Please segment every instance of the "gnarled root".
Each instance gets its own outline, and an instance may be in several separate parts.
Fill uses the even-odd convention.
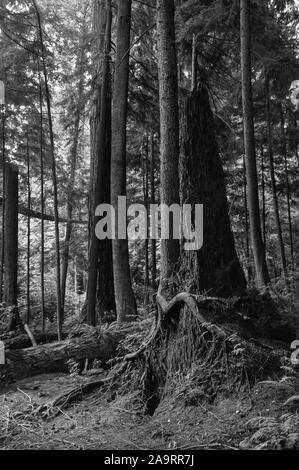
[[[155,320],[152,326],[150,333],[140,348],[135,352],[125,355],[120,362],[119,366],[114,368],[106,378],[94,379],[63,394],[50,403],[39,407],[35,412],[45,417],[55,416],[59,412],[98,388],[112,384],[116,380],[128,369],[129,364],[134,364],[142,370],[139,376],[139,386],[142,378],[143,394],[147,412],[152,414],[162,398],[171,393],[179,383],[187,383],[186,377],[201,390],[200,396],[209,399],[213,399],[219,391],[223,391],[226,387],[231,391],[233,387],[239,387],[244,379],[248,382],[251,376],[261,376],[272,368],[279,368],[279,361],[276,354],[270,349],[260,347],[252,342],[244,341],[237,333],[218,326],[205,318],[202,311],[206,312],[210,309],[222,310],[223,314],[230,309],[226,300],[196,296],[186,293],[177,294],[169,303],[164,297],[159,290],[156,301],[157,307]]]

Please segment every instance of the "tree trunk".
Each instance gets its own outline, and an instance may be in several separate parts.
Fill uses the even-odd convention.
[[[249,232],[248,213],[247,192],[247,187],[246,168],[246,164],[245,155],[243,158],[243,183],[244,201],[245,223],[245,234],[246,240],[245,244],[246,248],[246,263],[248,276],[248,280],[252,279],[251,264],[250,249],[249,236]]]
[[[130,33],[131,23],[131,0],[118,0],[118,7],[117,38],[117,43],[113,97],[112,118],[112,145],[111,168],[111,203],[115,210],[115,217],[118,222],[118,216],[122,216],[118,212],[118,196],[126,196],[126,137],[127,105],[129,66]],[[112,241],[114,286],[117,317],[119,323],[124,322],[129,315],[136,315],[136,303],[132,287],[129,260],[127,233],[123,233],[121,237],[118,232],[119,226],[116,222],[116,238]]]
[[[55,233],[56,263],[56,276],[57,318],[57,325],[58,339],[61,340],[62,334],[62,323],[63,319],[62,314],[61,294],[60,271],[60,249],[59,226],[58,196],[56,169],[55,151],[53,127],[51,108],[50,91],[48,81],[48,76],[45,53],[40,13],[36,0],[32,0],[36,13],[39,34],[44,80],[48,115],[50,139],[51,155],[52,171],[54,202]]]
[[[2,209],[1,232],[2,230],[1,239],[1,259],[0,264],[1,262],[0,269],[0,303],[2,303],[3,297],[3,289],[4,267],[4,254],[5,250],[4,241],[5,214],[5,171],[6,159],[5,152],[6,148],[5,137],[5,115],[3,112],[2,121],[2,191],[3,197]]]
[[[42,326],[42,330],[44,333],[45,329],[46,316],[45,307],[45,255],[45,233],[44,210],[44,158],[43,117],[43,98],[41,77],[40,70],[40,61],[38,62],[39,72],[39,89],[40,123],[40,176],[41,180],[40,185],[40,194],[41,216],[41,256],[40,263],[41,297],[41,304]]]
[[[99,11],[96,7],[94,11],[95,16],[94,21],[96,23],[100,13],[105,16],[106,20],[102,26],[105,32],[105,38],[103,43],[100,42],[101,31],[98,31],[98,45],[102,44],[104,55],[101,66],[102,72],[102,80],[100,84],[98,81],[99,77],[97,77],[94,99],[93,109],[91,115],[91,126],[92,132],[91,149],[93,165],[91,176],[94,180],[93,186],[92,203],[91,226],[89,253],[89,264],[87,294],[87,323],[92,326],[96,325],[97,311],[100,316],[106,311],[114,310],[114,296],[112,270],[112,251],[111,240],[97,240],[95,232],[96,220],[95,215],[96,207],[101,204],[110,202],[110,186],[111,140],[111,98],[110,75],[111,30],[112,14],[110,0],[106,0],[106,7],[102,1]]]
[[[179,176],[178,172],[179,156],[179,128],[178,95],[177,58],[175,40],[175,26],[174,19],[175,9],[174,0],[157,0],[158,69],[159,81],[160,123],[161,145],[160,153],[161,163],[160,173],[161,181],[161,203],[170,206],[173,204],[179,204]],[[160,265],[161,277],[161,281],[169,279],[176,267],[179,257],[180,249],[179,240],[173,239],[173,234],[171,230],[169,236],[169,240],[161,240],[161,260]],[[170,227],[172,227],[172,220],[170,220]]]
[[[192,62],[191,67],[192,65],[191,78],[191,92],[195,91],[197,87],[197,51],[196,36],[197,35],[193,34],[192,41]]]
[[[84,76],[86,36],[86,18],[87,2],[84,7],[81,45],[77,62],[77,75],[79,76],[79,80],[77,92],[77,104],[74,115],[74,125],[72,131],[72,144],[70,149],[69,164],[70,175],[68,183],[67,194],[67,206],[66,210],[67,216],[67,220],[64,243],[64,249],[62,253],[61,282],[62,311],[64,316],[65,301],[67,277],[68,273],[69,255],[70,243],[72,231],[73,199],[73,196],[77,164],[77,156],[80,127],[80,120],[84,110],[83,96],[84,90]]]
[[[240,0],[241,11],[240,16],[241,40],[241,64],[242,86],[243,117],[244,121],[244,137],[248,190],[248,201],[251,241],[254,258],[258,288],[268,285],[270,281],[265,256],[265,250],[263,245],[260,220],[257,171],[256,162],[255,141],[253,115],[252,90],[251,75],[251,43],[250,12],[250,0]]]
[[[148,227],[149,225],[149,216],[148,218],[149,210],[149,141],[148,136],[146,136],[145,151],[145,156],[143,160],[143,191],[144,207],[146,208],[147,220],[147,231],[146,238],[144,242],[145,269],[144,286],[144,306],[147,307],[149,302],[149,239],[148,241],[149,233]]]
[[[27,223],[27,268],[26,291],[26,301],[27,305],[26,320],[26,324],[30,324],[30,259],[31,251],[30,253],[31,241],[31,223],[30,219],[31,201],[31,196],[30,173],[30,162],[29,139],[29,129],[27,126],[27,199],[28,197],[27,206],[28,210]]]
[[[10,310],[8,330],[11,331],[17,328],[20,323],[20,320],[17,306],[18,296],[18,169],[7,163],[6,162],[5,171],[5,218],[4,241],[5,246],[4,259],[4,306],[11,309]]]
[[[7,350],[5,354],[6,360],[5,365],[0,365],[0,386],[5,384],[8,380],[16,380],[41,374],[59,372],[68,372],[69,368],[68,361],[72,360],[78,363],[83,368],[86,359],[92,360],[97,359],[105,363],[116,356],[118,343],[125,335],[124,331],[119,331],[115,331],[105,333],[97,337],[81,338],[59,342],[18,350]]]
[[[152,132],[151,137],[151,204],[155,205],[156,204],[155,189],[155,151],[154,144],[155,146],[154,135]],[[156,241],[153,237],[151,241],[152,260],[151,269],[152,287],[155,291],[157,287],[156,283],[157,275],[157,269],[156,246]]]
[[[288,151],[286,135],[285,130],[285,125],[284,112],[282,104],[280,110],[281,116],[281,124],[282,146],[282,153],[284,160],[285,177],[286,187],[287,210],[288,216],[289,239],[290,243],[290,254],[292,270],[294,273],[294,250],[293,237],[292,222],[291,205],[290,184],[289,180],[288,161]]]
[[[223,170],[216,140],[214,119],[211,111],[207,89],[204,85],[199,85],[198,89],[187,97],[182,107],[180,171],[182,204],[191,204],[194,219],[194,204],[203,204],[204,216],[203,214],[204,242],[202,248],[197,251],[185,251],[182,255],[183,260],[182,264],[186,271],[182,276],[187,284],[183,287],[194,293],[202,293],[209,292],[209,294],[224,297],[242,293],[246,287],[245,277],[237,256],[228,213],[227,198]]]
[[[11,338],[11,332],[0,336],[0,340],[4,342],[6,350],[12,350],[23,349],[32,347],[32,342],[27,334],[18,334]],[[53,342],[57,342],[57,333],[42,333],[33,331],[33,335],[35,340],[38,344],[47,344]],[[63,339],[67,339],[67,334],[63,333]]]
[[[281,265],[283,274],[286,280],[288,275],[287,270],[285,252],[284,244],[282,234],[281,224],[279,212],[277,192],[276,187],[275,170],[274,166],[273,145],[272,135],[271,120],[271,111],[269,79],[270,78],[266,77],[265,87],[266,107],[267,132],[268,142],[268,152],[270,168],[271,180],[273,203],[273,208],[275,217],[277,233],[280,251],[281,259]]]
[[[265,187],[265,173],[264,156],[264,152],[263,145],[261,145],[261,166],[262,186],[262,217],[263,237],[263,241],[265,252],[266,253],[267,244],[266,231],[266,208]]]

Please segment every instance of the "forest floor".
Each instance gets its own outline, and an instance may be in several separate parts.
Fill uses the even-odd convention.
[[[290,396],[290,390],[281,383],[267,382],[258,384],[250,390],[243,390],[237,395],[226,397],[218,397],[212,405],[197,401],[196,397],[188,403],[178,396],[162,401],[153,416],[144,416],[137,394],[118,395],[117,391],[103,392],[99,390],[55,417],[47,420],[31,415],[30,410],[43,403],[47,402],[85,379],[71,374],[51,374],[25,379],[7,388],[0,396],[0,450],[16,449],[129,450],[141,449],[146,450],[235,449],[299,449],[299,417],[298,408],[289,409],[284,403]]]

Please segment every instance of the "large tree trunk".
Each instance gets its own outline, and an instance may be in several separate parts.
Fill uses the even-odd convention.
[[[0,336],[0,341],[3,341],[5,344],[5,350],[12,350],[23,349],[32,347],[32,342],[28,335],[24,333],[18,334],[12,336],[12,331]],[[33,331],[32,333],[35,340],[38,345],[43,344],[51,343],[57,341],[57,333],[45,333]],[[67,339],[67,334],[63,332],[63,339]]]
[[[175,27],[174,18],[175,8],[173,0],[157,0],[157,7],[158,60],[159,84],[161,150],[160,149],[161,167],[160,171],[161,183],[161,203],[170,206],[173,204],[179,204],[179,176],[178,172],[179,156],[179,127],[178,94],[177,59],[175,41]],[[173,273],[177,264],[179,256],[179,240],[174,240],[171,232],[168,240],[161,240],[161,259],[160,264],[161,276],[161,280],[166,279]],[[172,225],[172,220],[170,220],[170,228]]]
[[[271,115],[270,88],[270,84],[269,77],[266,77],[265,87],[266,107],[267,134],[268,142],[268,153],[270,169],[271,181],[273,203],[273,207],[276,225],[277,234],[280,252],[281,258],[281,266],[284,277],[287,279],[287,271],[285,251],[280,218],[276,185],[275,169],[274,164],[273,147]]]
[[[261,230],[258,191],[258,184],[256,162],[255,141],[253,117],[252,89],[251,76],[251,50],[250,11],[250,0],[241,0],[241,12],[240,16],[241,38],[241,63],[242,85],[243,116],[244,124],[244,137],[248,191],[248,201],[251,241],[255,264],[257,284],[260,287],[266,286],[270,281],[266,262]]]
[[[111,168],[111,202],[115,210],[115,217],[118,221],[118,196],[126,196],[126,137],[127,105],[129,66],[130,33],[131,23],[131,0],[118,0],[117,45],[113,97],[112,120],[112,145]],[[112,241],[114,286],[117,317],[119,323],[125,321],[127,316],[136,314],[136,303],[132,287],[130,270],[127,234],[123,233],[123,237],[119,237],[118,230],[118,223],[116,223],[116,238]]]
[[[20,323],[17,305],[18,295],[18,285],[17,281],[18,277],[18,169],[7,163],[6,162],[5,171],[5,216],[4,239],[5,250],[4,255],[4,306],[11,308],[8,329],[10,331],[14,330]]]
[[[149,210],[149,141],[148,136],[146,136],[145,151],[145,155],[143,159],[142,172],[143,170],[143,202],[146,209],[147,219],[147,231],[146,238],[144,242],[145,271],[144,282],[144,306],[147,307],[149,302],[149,239],[148,241],[149,232],[148,228],[149,222],[149,216],[148,218]]]
[[[252,276],[251,263],[249,235],[248,209],[247,196],[247,187],[246,168],[245,155],[243,158],[243,185],[244,203],[245,235],[245,246],[246,264],[247,268],[248,280],[250,280]]]
[[[82,367],[86,359],[92,360],[97,359],[105,363],[116,356],[119,341],[124,338],[124,331],[115,330],[115,331],[88,338],[80,338],[19,350],[6,350],[5,357],[5,365],[0,365],[0,387],[5,384],[8,380],[16,380],[40,374],[58,372],[68,372],[69,368],[68,361],[72,360],[79,363]]]
[[[155,205],[156,204],[156,200],[155,175],[155,150],[154,146],[155,144],[154,135],[152,132],[151,137],[151,173],[150,177],[151,193],[151,204]],[[152,288],[156,290],[157,268],[156,243],[156,240],[152,237],[151,244],[152,257],[151,270]]]
[[[186,252],[182,254],[184,263],[186,287],[194,293],[200,293],[209,292],[209,294],[225,297],[243,292],[246,287],[245,277],[237,256],[229,218],[226,191],[223,171],[216,140],[214,120],[210,106],[208,94],[206,87],[202,85],[185,100],[182,111],[180,168],[181,172],[181,188],[182,204],[191,204],[194,209],[194,204],[203,204],[204,216],[203,215],[204,239],[202,248],[198,251]]]
[[[91,202],[92,212],[90,216],[91,220],[91,227],[89,253],[89,264],[87,294],[87,323],[92,326],[96,325],[97,309],[100,316],[106,311],[115,310],[112,270],[112,249],[110,240],[97,240],[95,232],[96,221],[95,216],[96,207],[101,204],[110,202],[110,184],[111,140],[111,97],[110,74],[111,27],[112,17],[111,4],[110,0],[106,0],[106,7],[104,1],[94,6],[94,27],[97,34],[97,44],[101,47],[104,54],[101,65],[102,77],[101,83],[97,75],[94,93],[93,109],[91,115],[91,159],[93,163],[91,176],[93,183],[91,182],[92,191]],[[101,30],[96,29],[96,23],[101,15],[105,17],[105,23],[99,23]],[[104,31],[104,43],[101,36]]]

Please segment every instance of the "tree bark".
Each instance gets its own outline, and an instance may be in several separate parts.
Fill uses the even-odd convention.
[[[41,267],[40,269],[41,291],[41,304],[42,326],[43,333],[45,329],[46,316],[45,307],[45,238],[44,205],[44,145],[43,122],[43,97],[41,76],[40,69],[40,61],[38,61],[39,73],[39,91],[40,131],[40,194],[41,216],[41,256],[40,263]]]
[[[152,132],[151,137],[151,204],[155,205],[156,204],[156,200],[155,175],[155,150],[154,146],[155,146],[154,134]],[[156,283],[157,275],[157,268],[156,245],[156,240],[152,237],[151,244],[152,260],[151,269],[152,287],[155,291],[157,287]]]
[[[12,350],[23,349],[31,347],[32,343],[30,339],[27,334],[18,334],[11,338],[11,332],[0,336],[0,340],[4,342],[6,350]],[[57,333],[44,333],[33,331],[34,338],[38,344],[45,344],[53,342],[57,342]],[[63,339],[67,339],[67,336],[64,332]]]
[[[1,244],[0,279],[0,303],[2,303],[3,297],[3,290],[4,268],[4,253],[5,249],[4,242],[4,238],[5,216],[5,174],[6,158],[5,154],[6,148],[5,137],[6,139],[5,130],[5,115],[3,110],[2,123],[2,192],[3,196],[2,207],[2,211],[1,230],[2,228]]]
[[[267,250],[267,246],[266,227],[266,203],[265,182],[265,173],[264,156],[264,152],[263,145],[261,145],[261,158],[262,188],[262,213],[263,241],[265,252],[266,254]]]
[[[126,132],[129,65],[130,34],[131,24],[131,0],[118,0],[118,7],[117,36],[117,45],[115,67],[115,73],[113,95],[112,118],[112,144],[111,167],[111,203],[115,210],[116,221],[121,214],[118,213],[118,196],[126,196]],[[114,287],[117,317],[118,322],[121,323],[127,319],[128,315],[136,315],[137,310],[136,303],[132,287],[129,260],[127,233],[123,233],[121,237],[118,232],[119,226],[116,222],[116,238],[112,242]]]
[[[248,201],[251,241],[255,264],[257,284],[259,288],[268,285],[270,281],[265,256],[265,252],[262,239],[259,204],[257,171],[256,164],[255,139],[254,131],[253,112],[251,72],[251,39],[250,16],[250,0],[240,0],[241,9],[240,14],[241,42],[241,64],[242,86],[243,117],[244,123],[244,137],[248,190]]]
[[[92,132],[91,149],[93,165],[92,171],[93,185],[92,201],[91,226],[89,253],[89,264],[87,294],[87,323],[92,326],[96,325],[97,313],[101,317],[105,311],[109,311],[115,309],[112,270],[112,249],[111,240],[97,240],[95,232],[96,220],[95,215],[96,207],[101,204],[110,202],[110,175],[111,153],[111,97],[110,74],[111,31],[112,13],[110,0],[106,0],[106,3],[101,2],[99,11],[95,6],[94,15],[94,23],[98,22],[100,13],[105,17],[105,21],[102,25],[103,31],[97,29],[97,44],[102,47],[104,57],[100,65],[102,73],[102,79],[99,83],[99,77],[96,78],[96,86],[94,92],[94,102],[91,117],[91,128]],[[104,43],[100,41],[104,30]]]
[[[179,204],[179,176],[178,172],[179,158],[179,128],[178,95],[177,58],[175,40],[175,25],[174,21],[175,7],[173,0],[157,0],[158,69],[159,83],[160,120],[161,147],[160,151],[161,165],[160,169],[161,185],[161,203],[170,206],[173,204]],[[161,279],[167,280],[174,271],[178,261],[180,251],[179,240],[173,239],[173,235],[170,230],[170,235],[168,240],[161,240],[161,259],[160,263]],[[170,227],[172,227],[172,220],[170,220]]]
[[[28,198],[27,205],[28,210],[27,223],[27,268],[26,291],[26,301],[27,305],[26,318],[26,324],[30,325],[29,324],[30,320],[30,263],[31,249],[30,251],[31,243],[31,223],[30,219],[31,201],[31,195],[30,172],[30,161],[29,138],[29,129],[27,126],[27,185],[27,200]]]
[[[147,220],[147,231],[146,238],[144,242],[145,271],[144,284],[144,306],[147,307],[149,302],[149,239],[148,241],[149,233],[148,227],[149,225],[149,216],[148,218],[149,210],[149,141],[148,136],[146,136],[145,151],[145,155],[143,161],[143,191],[144,207],[146,208]]]
[[[11,309],[9,317],[9,321],[8,330],[11,331],[17,328],[20,323],[20,321],[17,304],[18,302],[18,172],[17,168],[7,163],[6,162],[5,171],[5,218],[4,241],[5,246],[4,261],[4,306]]]
[[[69,372],[68,360],[73,360],[83,366],[86,359],[92,360],[97,359],[105,363],[116,355],[119,342],[125,335],[124,331],[116,331],[104,333],[98,337],[85,338],[81,338],[23,349],[19,350],[7,350],[5,355],[6,359],[5,365],[0,365],[0,387],[4,385],[6,381],[16,380],[41,374],[59,372]]]
[[[243,188],[244,194],[244,201],[245,223],[245,234],[246,240],[245,244],[246,248],[246,264],[247,268],[248,278],[250,280],[252,276],[251,267],[250,251],[249,234],[248,212],[247,193],[247,185],[246,170],[246,166],[245,155],[243,158],[243,182],[244,190]]]
[[[195,293],[209,292],[213,295],[224,297],[243,293],[246,287],[246,280],[237,255],[229,219],[226,190],[222,165],[216,140],[214,120],[210,106],[208,92],[204,85],[199,85],[197,90],[192,93],[186,99],[182,106],[180,168],[182,204],[191,204],[194,219],[194,204],[203,204],[203,211],[204,242],[202,248],[197,251],[183,251],[182,256],[182,265],[186,271],[182,275],[185,285],[181,286],[186,290]]]

